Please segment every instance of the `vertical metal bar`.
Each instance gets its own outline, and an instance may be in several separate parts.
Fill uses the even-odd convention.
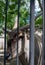
[[[19,60],[18,49],[18,42],[19,40],[18,41],[19,29],[19,16],[20,18],[19,14],[20,15],[19,11],[20,7],[20,0],[18,0],[18,16],[17,27],[17,65],[19,65]]]
[[[34,41],[34,36],[35,26],[34,24],[35,20],[34,22],[35,16],[34,17],[35,9],[35,0],[30,0],[30,42],[29,47],[30,45],[29,50],[29,63],[30,65],[34,65],[34,44],[35,46]]]
[[[42,65],[45,65],[45,61],[44,63],[45,59],[45,0],[43,0],[43,45],[42,43],[43,47],[43,51],[41,52],[43,52],[42,59]]]
[[[6,0],[5,12],[5,33],[4,44],[4,65],[6,65],[6,32],[7,20],[7,16],[8,4],[8,0]]]

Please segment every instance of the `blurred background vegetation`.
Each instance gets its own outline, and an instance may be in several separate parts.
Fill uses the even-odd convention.
[[[12,30],[15,22],[15,19],[18,14],[18,0],[8,0],[7,28]],[[20,27],[25,25],[24,25],[29,24],[30,21],[30,1],[29,0],[20,0],[20,17],[19,18],[21,19],[19,21],[20,21]],[[35,19],[35,24],[36,26],[41,26],[42,27],[42,14],[40,15],[40,13],[42,13],[42,0],[35,0],[35,3],[37,2],[38,3],[38,8],[39,8],[39,10],[36,8],[37,7],[37,5],[35,4],[35,17],[37,18]],[[5,4],[5,0],[0,0],[0,35],[2,31],[2,28],[5,26],[5,6],[7,5]],[[37,16],[37,17],[36,16]]]

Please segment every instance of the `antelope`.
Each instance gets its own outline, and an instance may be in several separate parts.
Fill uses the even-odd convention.
[[[29,37],[30,35],[29,35],[29,32],[27,33],[26,32],[22,32],[21,30],[18,36],[19,38],[18,38],[19,40],[18,40],[18,54],[19,54],[19,59],[20,59],[20,61],[23,63],[23,65],[29,65],[29,39],[30,37]],[[34,58],[35,60],[34,61],[35,64],[34,65],[41,65],[42,62],[42,31],[41,32],[38,30],[36,30],[34,36],[36,37],[34,39],[35,39],[35,58]],[[12,58],[15,58],[17,56],[17,41],[16,41],[17,39],[16,35],[13,36],[13,39],[8,39],[8,43],[7,43],[7,50],[9,54],[11,54],[11,56],[10,55],[8,59],[10,59],[12,57]],[[22,60],[24,60],[26,63],[23,63],[23,61]],[[14,26],[16,30],[17,26]],[[22,57],[23,59],[20,58]],[[15,25],[17,25],[17,23]],[[21,54],[23,55],[21,56]],[[10,38],[10,35],[9,35]],[[23,34],[23,33],[25,33]],[[22,41],[22,40],[24,40]],[[22,43],[22,42],[24,42]]]

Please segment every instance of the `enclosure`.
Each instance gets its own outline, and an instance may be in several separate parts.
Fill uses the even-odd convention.
[[[0,65],[45,65],[45,0],[0,0]]]

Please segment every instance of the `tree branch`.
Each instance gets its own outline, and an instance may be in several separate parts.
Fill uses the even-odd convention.
[[[41,0],[38,0],[39,5],[41,9],[42,11],[43,9],[42,5],[40,1]]]
[[[35,20],[42,15],[42,12],[40,12],[36,17],[35,15]]]

